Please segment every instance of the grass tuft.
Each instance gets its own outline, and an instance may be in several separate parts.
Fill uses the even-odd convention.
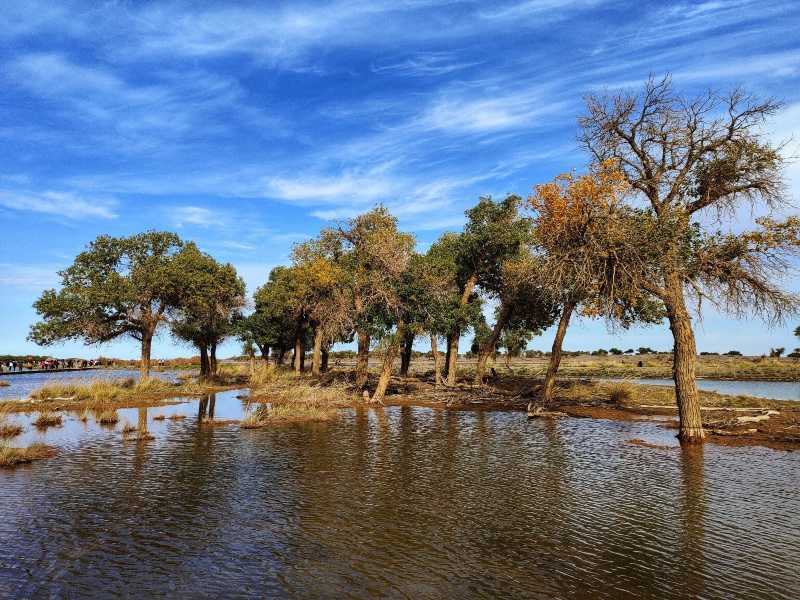
[[[23,432],[23,427],[17,424],[0,423],[0,439],[6,439],[15,437],[19,435]]]
[[[56,413],[48,410],[44,410],[38,413],[37,418],[33,421],[33,425],[41,429],[45,429],[52,426],[60,426],[62,423],[62,416]]]
[[[104,410],[97,415],[97,422],[103,425],[116,425],[119,421],[119,417],[116,410],[108,409]]]
[[[339,413],[335,405],[316,401],[291,401],[285,402],[265,404],[260,406],[255,410],[249,413],[240,423],[240,427],[246,429],[259,428],[274,423],[320,422],[329,421],[337,418]]]
[[[22,464],[30,463],[34,461],[52,457],[56,455],[55,449],[40,443],[37,443],[27,447],[15,447],[4,445],[0,445],[0,467],[13,467]]]

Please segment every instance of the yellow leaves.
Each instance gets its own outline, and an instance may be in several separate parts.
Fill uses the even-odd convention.
[[[535,219],[538,237],[545,247],[564,242],[564,237],[569,239],[582,236],[593,223],[604,219],[610,215],[628,190],[628,186],[623,175],[612,161],[605,161],[591,170],[588,174],[579,176],[573,172],[559,175],[553,181],[535,186],[533,195],[528,198],[529,205],[536,213]]]

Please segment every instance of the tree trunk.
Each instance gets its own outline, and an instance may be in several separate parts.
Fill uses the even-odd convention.
[[[391,343],[386,350],[380,375],[377,385],[370,402],[382,402],[387,388],[390,381],[395,360],[400,350],[400,347],[405,336],[405,326],[402,321],[398,321],[397,330]]]
[[[355,376],[356,380],[356,387],[360,389],[365,386],[368,378],[368,367],[369,351],[370,337],[365,331],[358,331],[358,351]]]
[[[329,348],[327,344],[322,347],[321,366],[321,371],[324,373],[328,371],[329,357]]]
[[[209,364],[208,349],[206,344],[197,344],[200,352],[200,379],[204,380],[208,378],[209,374]]]
[[[431,350],[434,362],[434,377],[435,387],[439,387],[441,385],[442,381],[441,356],[438,350],[437,336],[433,332],[430,336],[431,344]]]
[[[447,385],[452,386],[456,384],[458,350],[462,324],[459,323],[451,333],[448,343],[447,372]],[[460,300],[460,307],[466,306],[477,282],[477,275],[472,274],[465,283]]]
[[[550,359],[544,382],[542,393],[542,401],[545,408],[552,403],[554,396],[555,380],[561,361],[563,341],[573,312],[576,306],[576,302],[568,302],[563,305],[561,314],[552,347]],[[532,410],[532,403],[529,403],[528,410]]]
[[[407,377],[412,356],[413,346],[415,335],[413,331],[407,330],[403,338],[403,344],[401,357],[400,376]]]
[[[258,345],[261,355],[262,360],[267,361],[269,360],[270,345],[264,344],[262,345]]]
[[[144,381],[149,378],[151,358],[151,352],[153,332],[145,332],[142,336],[141,347],[140,372],[140,381]]]
[[[705,436],[702,425],[699,396],[695,378],[697,354],[691,319],[685,304],[683,288],[679,276],[673,275],[667,278],[667,296],[664,300],[674,340],[673,359],[673,376],[679,416],[679,438],[682,443],[702,443]]]
[[[443,378],[447,378],[450,361],[450,355],[452,346],[451,344],[452,334],[448,334],[445,341],[446,343],[446,350],[444,359],[443,372]]]
[[[495,352],[497,342],[511,315],[511,308],[509,304],[503,302],[496,322],[489,338],[481,345],[477,362],[474,383],[476,385],[482,385],[486,367],[489,357]]]
[[[276,365],[279,366],[283,366],[285,358],[286,348],[285,346],[280,346],[276,358]]]
[[[294,336],[294,372],[298,373],[303,370],[303,361],[302,357],[303,353],[303,328],[299,321],[298,321]]]
[[[209,373],[211,378],[215,378],[217,375],[217,360],[216,355],[217,343],[210,344],[209,367]]]
[[[319,376],[321,372],[322,352],[322,340],[323,336],[321,327],[318,326],[314,328],[314,343],[312,361],[312,375]]]
[[[446,385],[451,386],[456,384],[458,350],[459,345],[460,332],[452,332],[448,339],[447,360],[446,370],[447,374]]]

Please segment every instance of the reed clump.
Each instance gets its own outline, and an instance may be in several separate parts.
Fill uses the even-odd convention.
[[[44,410],[39,412],[37,418],[33,421],[33,425],[41,429],[45,429],[54,426],[60,426],[63,420],[61,415],[49,410]]]
[[[56,449],[38,442],[27,447],[14,447],[6,445],[0,445],[0,467],[13,467],[18,465],[30,463],[34,461],[52,457],[56,455]]]
[[[240,423],[240,427],[246,429],[261,428],[271,424],[284,423],[315,422],[323,422],[332,420],[338,417],[339,412],[336,405],[325,402],[305,400],[307,401],[283,401],[264,404],[248,414]]]
[[[10,386],[10,383],[4,379],[0,379],[0,387],[6,387]]]
[[[117,411],[112,409],[104,410],[97,415],[97,422],[103,425],[116,425],[119,421],[119,417]]]
[[[6,439],[18,436],[23,432],[23,427],[16,423],[8,422],[8,412],[6,409],[0,408],[0,439]]]

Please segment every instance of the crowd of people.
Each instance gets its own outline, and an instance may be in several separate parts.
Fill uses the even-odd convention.
[[[0,363],[0,369],[4,372],[19,372],[33,370],[39,370],[43,371],[50,370],[61,370],[87,368],[99,366],[100,362],[98,359],[62,359],[48,358],[41,360],[27,360],[23,361],[15,360],[10,360]]]

